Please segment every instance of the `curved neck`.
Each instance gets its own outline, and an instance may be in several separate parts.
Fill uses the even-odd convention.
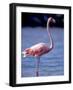
[[[52,49],[54,45],[53,44],[53,40],[51,36],[49,25],[49,22],[47,20],[47,30],[50,42],[50,47],[48,48]]]

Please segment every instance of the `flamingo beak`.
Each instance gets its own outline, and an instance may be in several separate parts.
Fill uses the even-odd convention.
[[[53,19],[53,23],[56,23],[56,21],[57,20]]]

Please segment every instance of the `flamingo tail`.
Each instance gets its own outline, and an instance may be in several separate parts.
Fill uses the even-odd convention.
[[[28,56],[29,55],[25,53],[27,52],[22,52],[22,57],[24,57],[24,58]]]

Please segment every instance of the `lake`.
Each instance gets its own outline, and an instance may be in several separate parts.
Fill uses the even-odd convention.
[[[56,28],[52,27],[54,28],[50,28],[50,30],[54,43],[54,47],[50,52],[46,54],[41,56],[40,61],[39,72],[39,76],[53,76],[64,75],[64,29],[62,28]],[[49,47],[49,38],[47,33],[46,28],[40,27],[33,27],[35,28],[29,27],[24,27],[23,29],[22,27],[21,40],[21,51],[23,51],[23,50],[32,46],[38,43],[43,42],[48,44]],[[35,57],[31,56],[29,57],[21,57],[21,77],[36,77],[36,71],[37,63],[37,59]]]

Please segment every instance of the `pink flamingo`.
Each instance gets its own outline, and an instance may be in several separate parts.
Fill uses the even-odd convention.
[[[54,46],[53,41],[53,40],[50,33],[49,28],[52,23],[55,23],[55,19],[54,19],[51,17],[49,17],[47,21],[47,32],[49,37],[50,43],[49,48],[48,45],[45,43],[39,43],[30,47],[30,48],[25,49],[22,53],[23,55],[23,57],[29,56],[32,55],[30,56],[35,56],[37,59],[37,65],[36,76],[39,76],[39,66],[40,60],[40,56],[47,53],[52,50]]]

